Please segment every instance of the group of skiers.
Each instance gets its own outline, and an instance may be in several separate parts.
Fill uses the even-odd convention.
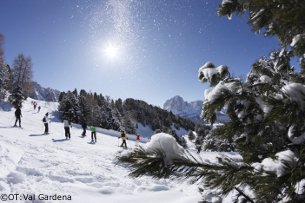
[[[125,148],[127,149],[127,145],[126,141],[128,138],[126,134],[125,135],[125,131],[122,130],[121,133],[120,137],[118,137],[118,139],[122,139],[122,144],[119,146]],[[92,143],[96,143],[97,142],[96,133],[96,127],[92,126],[90,127],[91,135],[91,141]],[[86,136],[87,124],[86,122],[82,122],[82,126],[81,124],[83,130],[82,135],[84,137]],[[137,135],[136,139],[137,143],[140,141],[140,135]]]
[[[21,119],[22,115],[20,107],[17,107],[15,111],[15,118],[16,118],[15,122],[14,127],[17,127],[17,122],[19,122],[19,127],[21,127]],[[49,121],[48,117],[48,113],[46,113],[42,120],[44,124],[45,129],[44,132],[45,135],[49,134],[49,127],[48,125]],[[41,108],[39,105],[38,109],[38,113],[39,112]],[[33,102],[33,105],[37,105],[36,101],[34,104]],[[36,108],[37,107],[34,107],[34,111]]]
[[[92,143],[96,143],[97,142],[96,133],[96,127],[92,126],[90,127],[91,135],[91,141]],[[83,130],[82,135],[84,137],[86,136],[87,124],[86,122],[82,122],[81,126]]]
[[[71,122],[65,119],[66,120],[63,120],[65,135],[65,136],[67,140],[71,138],[70,127],[72,127]],[[45,129],[43,134],[46,135],[50,134],[49,133],[49,119],[48,117],[49,113],[47,112],[43,118],[42,121],[44,125]],[[19,127],[21,127],[21,119],[22,115],[20,107],[17,107],[15,111],[15,116],[16,118],[14,127],[17,127],[17,123],[19,120]],[[128,138],[123,129],[121,132],[120,138],[119,136],[118,139],[122,139],[122,143],[121,143],[120,147],[127,149],[127,145],[126,141]],[[90,127],[91,135],[91,141],[92,143],[96,143],[97,142],[96,133],[96,127],[92,126]],[[86,122],[83,122],[82,125],[81,124],[83,130],[82,135],[84,137],[86,136],[87,124]],[[140,135],[136,135],[136,140],[137,144],[139,143],[140,139]],[[37,105],[36,101],[35,103],[31,103],[34,105],[36,105]],[[38,113],[40,110],[40,105],[38,108]],[[37,108],[34,106],[34,110]]]
[[[31,103],[33,106],[34,110],[36,110],[37,104],[37,102],[36,101],[32,101]],[[38,114],[40,111],[41,107],[39,105],[38,108]]]

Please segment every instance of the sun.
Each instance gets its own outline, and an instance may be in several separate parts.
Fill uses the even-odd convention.
[[[119,46],[113,43],[106,43],[108,44],[104,47],[103,51],[105,56],[109,59],[115,59],[119,57]]]

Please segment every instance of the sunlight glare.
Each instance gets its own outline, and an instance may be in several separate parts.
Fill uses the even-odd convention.
[[[118,58],[119,54],[119,47],[116,45],[112,43],[108,43],[105,47],[104,49],[104,53],[107,58],[110,59],[114,59]]]

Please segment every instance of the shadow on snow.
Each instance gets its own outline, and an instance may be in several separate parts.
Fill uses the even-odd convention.
[[[28,136],[46,136],[48,134],[31,134]]]
[[[52,139],[53,142],[63,142],[68,140],[64,138],[62,139]]]

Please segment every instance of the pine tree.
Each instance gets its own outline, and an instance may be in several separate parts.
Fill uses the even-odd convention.
[[[79,121],[80,111],[78,99],[73,92],[69,91],[65,94],[62,94],[62,99],[59,103],[59,107],[58,108],[61,115],[62,120],[66,119],[72,122],[78,123]]]
[[[122,108],[122,106],[117,106],[116,100],[115,102],[111,104],[112,118],[113,119],[112,122],[112,129],[117,130],[119,130],[122,122],[122,116],[120,110],[116,107]]]
[[[81,90],[78,98],[79,103],[80,115],[80,120],[79,118],[80,123],[86,123],[88,124],[90,120],[90,115],[91,109],[89,105],[88,98],[87,100],[88,95],[85,90]]]
[[[0,63],[0,101],[4,99],[5,97],[5,93],[7,89],[7,82],[9,77],[9,73],[6,65]]]
[[[114,101],[110,99],[110,96],[105,98],[102,94],[98,95],[97,93],[87,93],[84,89],[79,92],[75,89],[73,92],[69,91],[67,93],[61,92],[59,96],[59,110],[61,113],[61,119],[67,119],[78,124],[87,123],[87,125],[92,125],[97,127],[101,127],[107,129],[111,129],[118,130],[121,125],[121,117],[119,112],[115,109],[115,105]]]
[[[128,133],[133,134],[137,133],[135,131],[135,129],[134,125],[131,119],[131,115],[127,112],[126,112],[122,119],[123,119],[122,123],[124,130]]]
[[[222,126],[212,129],[209,134],[213,137],[233,145],[235,149],[243,157],[242,161],[238,162],[226,157],[220,158],[217,164],[205,163],[187,153],[177,158],[167,165],[163,165],[166,156],[161,152],[148,152],[143,149],[139,149],[118,159],[127,163],[132,169],[132,176],[150,175],[159,178],[174,176],[178,178],[189,178],[195,181],[201,180],[205,187],[213,189],[223,196],[234,190],[238,194],[235,202],[239,202],[239,197],[243,197],[244,202],[305,202],[304,186],[305,171],[305,122],[304,118],[305,112],[304,61],[305,47],[305,2],[301,0],[290,1],[278,0],[248,0],[244,1],[234,0],[224,0],[219,9],[218,14],[231,17],[235,13],[239,15],[249,13],[249,25],[257,32],[263,29],[265,36],[275,36],[279,39],[282,46],[278,51],[271,52],[268,57],[263,57],[253,64],[245,81],[231,75],[227,66],[216,66],[210,62],[203,65],[199,70],[199,80],[210,83],[210,89],[205,93],[204,108],[201,117],[213,124],[216,120],[216,113],[225,108],[230,121]],[[291,57],[300,57],[301,73],[295,72],[290,63]],[[270,162],[276,165],[275,169],[266,167],[266,162]],[[249,194],[245,189],[251,190]],[[148,163],[151,167],[147,167]]]
[[[123,112],[123,104],[122,99],[119,98],[119,99],[115,101],[115,106],[119,113],[122,114]]]
[[[24,95],[21,87],[17,85],[16,85],[13,90],[10,96],[9,95],[9,100],[12,105],[16,108],[20,108],[22,107],[22,103],[24,100],[25,99],[23,95]]]
[[[58,100],[58,102],[61,102],[65,96],[66,93],[65,92],[61,92],[59,95]]]
[[[26,58],[23,54],[19,54],[15,60],[14,59],[13,68],[13,83],[16,84],[22,88],[25,97],[28,97],[32,90],[32,59],[29,57]]]
[[[9,87],[9,79],[10,75],[9,71],[9,67],[6,63],[5,65],[4,55],[4,51],[3,47],[4,39],[3,35],[0,32],[0,101],[4,99],[5,98],[5,94]]]

